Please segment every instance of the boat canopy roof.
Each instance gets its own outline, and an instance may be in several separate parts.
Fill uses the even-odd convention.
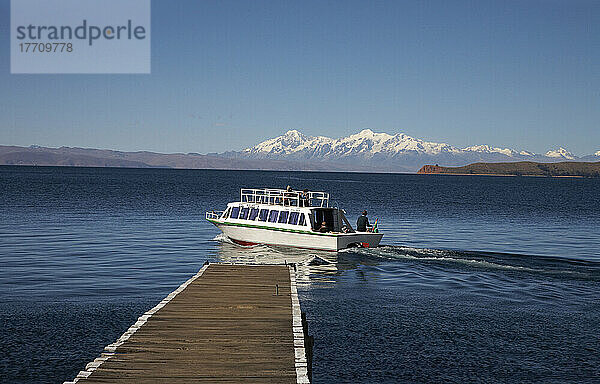
[[[272,189],[266,188],[260,189],[242,188],[240,192],[240,201],[243,202],[285,206],[308,207],[329,207],[329,193],[317,191],[298,191],[283,189]]]

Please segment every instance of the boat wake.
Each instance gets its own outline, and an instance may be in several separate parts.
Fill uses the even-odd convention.
[[[231,239],[223,234],[224,233],[220,233],[211,240],[216,241],[224,243],[235,244]]]
[[[340,252],[340,258],[349,259],[359,258],[369,260],[404,261],[422,264],[427,264],[433,267],[446,268],[464,268],[490,270],[500,270],[549,275],[562,276],[587,280],[600,281],[600,263],[596,262],[573,259],[531,255],[472,251],[448,250],[386,245],[377,248],[367,249],[347,249]]]
[[[600,263],[596,262],[564,258],[530,255],[473,251],[435,249],[388,245],[372,248],[350,248],[340,251],[335,257],[329,252],[310,251],[293,248],[262,245],[242,246],[235,243],[221,233],[213,239],[224,244],[218,257],[224,261],[251,263],[294,263],[305,268],[309,273],[333,273],[339,270],[351,269],[359,265],[382,265],[388,262],[402,262],[445,271],[456,270],[461,271],[470,270],[513,273],[523,273],[550,277],[592,281],[600,281]]]

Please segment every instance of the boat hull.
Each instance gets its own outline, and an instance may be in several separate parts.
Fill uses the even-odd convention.
[[[287,246],[308,249],[335,251],[355,246],[364,247],[377,247],[382,238],[383,234],[379,233],[360,232],[348,233],[323,233],[303,231],[289,231],[276,228],[240,226],[217,220],[209,220],[215,225],[229,238],[236,243],[243,245],[248,245],[261,244]]]

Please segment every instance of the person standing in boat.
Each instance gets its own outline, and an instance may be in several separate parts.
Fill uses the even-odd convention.
[[[284,196],[283,203],[284,206],[290,206],[292,205],[292,201],[291,196],[292,198],[294,194],[292,188],[289,184],[286,188],[286,192],[283,193]]]
[[[304,189],[300,194],[299,198],[300,206],[303,207],[308,207],[310,206],[310,202],[309,193],[308,189]]]
[[[367,216],[367,212],[365,209],[357,220],[357,231],[362,232],[367,232],[368,228],[369,227],[370,227],[369,221]]]

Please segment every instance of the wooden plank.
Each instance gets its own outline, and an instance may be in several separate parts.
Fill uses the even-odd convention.
[[[302,329],[297,329],[300,312],[294,277],[288,266],[210,264],[139,319],[117,342],[108,346],[102,356],[91,363],[77,377],[73,382],[94,383],[183,383],[206,382],[231,383],[288,383],[307,382]],[[276,284],[280,292],[276,296]]]

